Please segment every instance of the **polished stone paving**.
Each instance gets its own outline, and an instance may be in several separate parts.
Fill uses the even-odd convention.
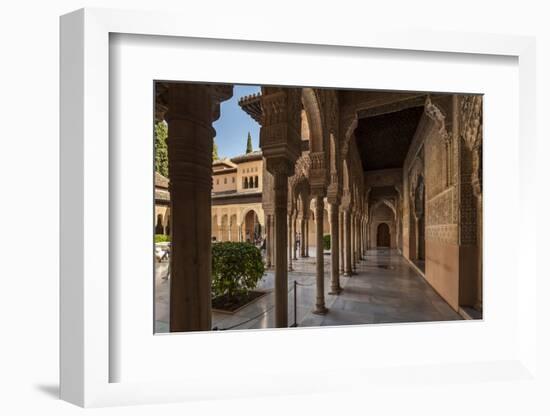
[[[384,249],[368,251],[364,260],[358,263],[355,274],[351,277],[340,277],[341,285],[344,290],[338,295],[325,294],[325,302],[330,311],[325,315],[316,315],[312,313],[315,301],[315,251],[310,249],[310,257],[293,260],[293,271],[289,272],[289,325],[294,324],[294,311],[296,310],[296,321],[299,327],[310,326],[324,326],[458,320],[462,319],[431,287],[405,259],[394,250]],[[259,290],[264,290],[268,293],[251,304],[233,314],[213,312],[213,327],[219,330],[234,329],[253,329],[274,327],[274,275],[271,269],[263,277],[258,286]],[[167,263],[156,263],[155,306],[156,332],[168,332],[169,300],[169,281],[162,278],[166,275]],[[325,293],[330,290],[330,256],[327,252],[324,257],[325,279]],[[295,310],[294,301],[294,280],[300,284],[296,289],[297,306]]]

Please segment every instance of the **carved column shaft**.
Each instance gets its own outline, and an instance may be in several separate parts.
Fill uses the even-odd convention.
[[[351,243],[352,240],[351,235],[351,214],[349,209],[345,209],[344,212],[344,276],[348,276],[348,277],[352,275],[352,264],[351,266],[352,261],[351,248],[352,250]]]
[[[330,294],[337,294],[341,292],[339,273],[340,266],[339,265],[340,248],[339,241],[340,236],[339,217],[339,204],[335,203],[330,203],[330,221],[331,243],[331,289]]]
[[[272,265],[273,231],[273,216],[269,213],[266,217],[266,267],[271,269]]]
[[[355,216],[356,215],[352,214],[350,219],[351,243],[351,266],[352,270],[355,270],[356,266],[355,265],[357,262],[357,253],[356,249],[357,237],[357,230],[355,220]]]
[[[296,236],[297,232],[296,231],[297,217],[297,213],[293,216],[292,225],[292,246],[293,248],[292,252],[292,256],[294,260],[297,260],[297,251]]]
[[[171,84],[169,90],[169,109],[165,117],[168,124],[168,143],[171,210],[172,216],[171,232],[170,325],[170,332],[211,330],[211,218],[212,152],[214,131],[212,127],[214,103],[208,87],[188,84]]]
[[[359,260],[363,260],[363,220],[360,215],[357,221],[357,241],[358,245],[357,254]]]
[[[339,217],[339,237],[338,235],[339,241],[339,273],[344,273],[344,215],[342,211],[340,211],[338,215]]]
[[[309,257],[309,217],[305,222],[305,234],[304,239],[305,243],[304,245],[305,253],[305,257]]]
[[[288,296],[287,292],[288,288],[287,235],[287,201],[288,197],[287,176],[285,172],[275,172],[274,177],[275,223],[275,321],[275,326],[279,328],[288,326]]]
[[[323,238],[324,200],[322,195],[316,195],[315,217],[316,223],[316,299],[316,303],[314,313],[319,314],[323,314],[327,313],[327,308],[325,307],[324,290],[324,261]]]
[[[292,218],[292,214],[288,214],[288,226],[287,224],[288,231],[288,245],[288,269],[289,271],[293,271],[292,259],[293,255],[292,256],[293,248],[293,239]]]
[[[302,216],[301,220],[300,221],[301,232],[300,245],[300,255],[301,257],[305,257],[306,236],[306,225],[307,219],[306,219]]]

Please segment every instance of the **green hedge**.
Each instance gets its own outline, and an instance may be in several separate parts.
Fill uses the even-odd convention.
[[[213,298],[224,295],[231,296],[238,296],[247,293],[256,287],[264,272],[264,266],[260,250],[252,244],[244,242],[218,242],[212,244],[212,294]]]
[[[170,236],[162,234],[155,234],[155,243],[165,242],[169,242],[170,240]]]
[[[331,240],[330,235],[324,235],[323,238],[323,246],[324,250],[330,250],[331,246]]]

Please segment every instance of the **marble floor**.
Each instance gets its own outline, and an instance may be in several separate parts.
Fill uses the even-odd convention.
[[[431,287],[417,271],[400,255],[395,250],[383,249],[368,251],[364,260],[357,265],[356,272],[352,277],[341,277],[341,285],[344,290],[338,295],[325,295],[326,306],[330,309],[326,315],[316,315],[312,313],[315,301],[315,251],[310,249],[310,257],[293,260],[293,271],[288,273],[289,285],[289,326],[294,323],[295,311],[297,327],[363,324],[391,323],[458,320],[462,319]],[[257,288],[266,291],[266,295],[233,314],[213,312],[213,328],[220,330],[269,328],[274,326],[274,274],[272,270],[266,272]],[[156,264],[155,303],[156,332],[168,332],[169,300],[169,280],[162,278],[166,275],[167,263]],[[325,291],[330,289],[330,254],[325,252]],[[294,301],[294,280],[299,284],[296,288],[296,307]]]

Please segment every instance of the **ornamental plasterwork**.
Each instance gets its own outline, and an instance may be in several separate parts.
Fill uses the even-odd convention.
[[[417,156],[414,161],[409,173],[409,181],[408,179],[409,187],[409,193],[412,200],[414,197],[418,183],[419,177],[423,175],[424,168],[422,159]]]
[[[470,150],[480,145],[481,141],[482,127],[482,97],[478,95],[461,96],[461,118],[460,122],[461,126],[461,135]]]
[[[438,127],[438,131],[442,138],[446,141],[450,141],[451,136],[447,130],[446,125],[446,116],[439,107],[432,103],[430,97],[428,96],[425,103],[425,113],[431,120],[435,122]]]

